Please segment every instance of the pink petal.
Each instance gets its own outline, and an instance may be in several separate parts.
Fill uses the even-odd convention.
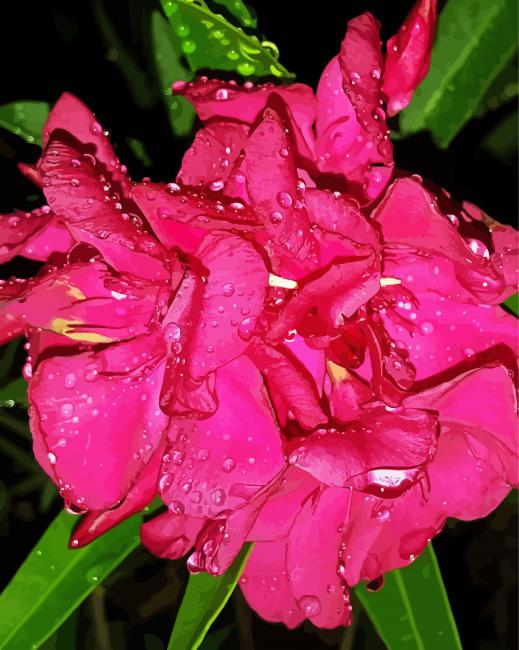
[[[54,136],[45,150],[40,163],[45,195],[53,212],[63,220],[75,240],[89,244],[97,248],[108,262],[119,271],[132,273],[138,276],[151,279],[168,279],[168,274],[165,268],[165,254],[160,244],[132,221],[129,215],[119,210],[117,201],[113,200],[109,185],[103,182],[100,174],[90,159],[59,138]]]
[[[414,91],[424,78],[428,72],[436,25],[437,5],[437,0],[417,0],[397,33],[388,40],[383,75],[383,91],[387,98],[389,115],[394,115],[407,106],[411,100]]]
[[[365,257],[337,259],[334,264],[308,277],[306,281],[299,283],[299,287],[293,294],[279,316],[271,325],[266,335],[267,340],[274,342],[285,336],[290,330],[298,328],[312,310],[314,319],[322,321],[328,329],[333,330],[341,325],[346,318],[351,316],[374,295],[379,291],[379,260],[374,254]]]
[[[251,134],[245,148],[245,156],[239,166],[239,173],[243,175],[252,207],[263,220],[265,232],[260,241],[270,255],[274,272],[286,277],[297,278],[316,268],[317,258],[316,244],[309,227],[308,217],[300,199],[296,186],[297,176],[293,152],[282,120],[273,109],[267,108],[263,114],[263,119]]]
[[[319,392],[313,377],[304,366],[297,359],[286,346],[280,346],[276,348],[256,343],[249,348],[248,355],[263,374],[271,395],[274,402],[280,401],[279,407],[283,408],[285,417],[281,421],[285,424],[287,412],[291,412],[292,416],[304,429],[312,429],[327,420],[319,402]],[[278,408],[278,418],[280,413]]]
[[[96,120],[94,114],[76,97],[69,93],[63,93],[52,109],[43,128],[43,149],[46,148],[55,131],[64,131],[71,135],[80,143],[88,146],[88,151],[105,169],[98,169],[98,173],[104,173],[105,176],[109,176],[111,181],[117,185],[117,190],[125,196],[129,193],[130,182],[126,174],[126,168],[122,166],[116,156],[110,143],[101,126]]]
[[[197,132],[193,143],[184,155],[180,172],[177,177],[177,182],[190,186],[210,188],[216,191],[222,190],[228,178],[234,164],[247,140],[249,129],[245,124],[235,123],[227,121],[217,121],[209,124]]]
[[[221,234],[207,235],[196,255],[209,272],[205,284],[199,318],[195,329],[192,333],[188,363],[190,374],[195,380],[199,380],[223,365],[236,358],[245,351],[254,332],[257,320],[262,311],[268,280],[268,276],[262,257],[251,244],[236,236]]]
[[[326,485],[341,487],[349,487],[377,494],[384,497],[390,497],[409,488],[430,461],[435,451],[437,432],[437,419],[425,411],[407,408],[396,412],[388,412],[382,407],[375,407],[368,410],[343,430],[320,430],[305,438],[297,438],[289,442],[289,463],[303,469]]]
[[[166,512],[159,515],[144,524],[141,528],[141,539],[143,544],[149,551],[162,558],[177,559],[185,555],[194,544],[197,536],[204,523],[203,519],[185,516],[179,516]]]
[[[41,179],[39,171],[36,165],[20,162],[17,163],[17,167],[20,172],[25,178],[31,182],[36,186],[40,188],[42,187]]]
[[[136,479],[122,503],[118,507],[103,511],[92,511],[84,515],[79,524],[73,533],[69,546],[75,548],[85,546],[104,533],[136,513],[141,511],[152,502],[158,493],[158,478],[162,459],[163,445],[156,449],[148,463],[143,466]]]
[[[342,534],[342,526],[349,507],[350,491],[337,488],[326,488],[314,499],[308,499],[302,508],[289,534],[287,553],[287,567],[290,586],[299,608],[305,617],[321,628],[333,628],[351,623],[351,608],[346,584],[338,570],[340,563],[340,545]]]
[[[223,511],[229,511],[248,503],[256,493],[269,483],[284,465],[279,432],[273,418],[267,394],[260,375],[252,363],[243,356],[217,371],[216,389],[220,398],[220,404],[215,414],[202,421],[177,421],[170,433],[171,447],[164,459],[160,483],[161,495],[173,513],[199,517],[212,517]]]
[[[42,361],[34,374],[29,387],[29,398],[32,406],[31,427],[34,437],[40,441],[35,449],[39,462],[48,470],[49,461],[52,467],[51,477],[59,487],[65,501],[78,510],[103,510],[111,507],[126,496],[143,466],[160,443],[168,421],[158,407],[158,399],[164,368],[163,364],[156,365],[163,351],[162,344],[159,338],[142,337],[138,347],[136,339],[127,343],[121,343],[96,353],[87,352],[65,357],[54,356]],[[42,459],[41,453],[45,448],[47,453]]]
[[[72,247],[73,241],[68,232],[55,218],[48,208],[26,212],[18,210],[10,214],[0,214],[0,263],[5,263],[18,255],[24,256],[33,259],[45,261],[54,253],[66,253]]]
[[[345,540],[352,559],[347,568],[347,581],[353,585],[360,579],[373,580],[384,572],[409,564],[442,528],[448,516],[468,520],[483,517],[496,508],[509,492],[511,483],[517,482],[517,430],[515,393],[512,382],[503,367],[490,367],[466,373],[455,380],[410,398],[405,404],[439,410],[441,430],[436,454],[427,471],[428,478],[425,484],[417,484],[398,499],[382,501],[374,498],[354,497]]]
[[[299,151],[304,156],[310,158],[313,147],[313,138],[312,127],[315,117],[315,100],[312,89],[303,84],[292,84],[288,86],[275,86],[271,84],[256,86],[249,83],[240,86],[217,79],[212,80],[202,77],[190,83],[174,86],[173,91],[186,97],[195,107],[200,118],[205,122],[215,118],[220,120],[225,119],[250,125],[254,123],[265,108],[273,94],[279,96],[288,107]]]
[[[179,187],[173,184],[163,185],[146,182],[132,186],[132,196],[150,224],[161,243],[168,249],[178,246],[184,251],[194,253],[209,229],[236,232],[249,232],[259,225],[256,216],[250,209],[237,202],[233,202],[212,192],[199,193],[186,190],[180,191]]]
[[[476,240],[465,240],[446,216],[441,213],[432,195],[418,182],[411,178],[402,178],[394,182],[371,217],[381,225],[383,241],[389,247],[404,247],[447,258],[455,264],[455,276],[452,280],[453,284],[459,283],[481,301],[499,303],[503,297],[505,289],[505,282],[488,259],[489,254],[480,254]]]
[[[160,288],[153,284],[132,278],[112,275],[103,263],[96,262],[85,264],[79,263],[49,272],[22,284],[13,279],[0,288],[0,298],[5,297],[0,303],[6,318],[14,319],[25,328],[41,328],[61,334],[75,341],[87,343],[102,343],[129,338],[149,331],[154,319]],[[14,299],[9,298],[15,289]]]
[[[304,615],[298,606],[292,592],[291,585],[288,579],[286,564],[287,540],[256,543],[252,551],[239,583],[242,591],[252,609],[264,619],[273,622],[282,622],[290,629],[297,627],[304,619]]]

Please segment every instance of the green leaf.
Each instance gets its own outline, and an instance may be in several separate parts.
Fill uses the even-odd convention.
[[[475,114],[477,118],[483,117],[489,111],[495,110],[506,103],[517,97],[519,89],[517,51],[514,54],[501,71],[492,82],[489,88],[482,99]]]
[[[220,650],[220,649],[235,628],[235,626],[233,623],[229,623],[219,629],[212,632],[207,635],[200,646],[200,650]]]
[[[462,648],[453,616],[433,548],[430,544],[423,553],[408,567],[393,571],[385,576],[385,584],[379,592],[368,592],[363,585],[356,587],[355,592],[382,639],[391,650],[434,650],[438,648],[457,650]]]
[[[514,314],[519,317],[519,293],[517,293],[507,299],[503,304],[505,306]]]
[[[221,5],[245,27],[256,27],[257,23],[256,19],[252,14],[248,7],[240,0],[212,0],[217,4]]]
[[[120,524],[84,548],[72,550],[68,548],[69,537],[78,519],[63,512],[56,517],[6,588],[0,596],[0,649],[11,650],[38,648],[70,615],[78,606],[139,544],[139,528],[142,517],[136,516]]]
[[[400,115],[400,129],[406,133],[414,133],[427,128],[439,146],[446,148],[467,121],[472,118],[493,81],[511,58],[517,46],[517,0],[449,0],[439,17],[437,34],[428,75],[417,90],[412,102]]]
[[[18,404],[27,408],[27,384],[23,377],[18,377],[7,384],[6,386],[0,387],[0,407],[11,407]]]
[[[41,132],[48,115],[50,108],[48,103],[40,101],[20,101],[6,104],[0,106],[0,126],[13,133],[19,136],[31,144],[37,144],[41,145]]]
[[[161,93],[164,101],[173,133],[178,136],[184,136],[191,132],[196,113],[190,102],[185,98],[172,95],[171,87],[173,82],[178,80],[189,81],[194,77],[193,73],[182,64],[181,57],[183,56],[180,39],[173,31],[167,21],[159,11],[153,11],[151,18],[151,36],[153,56]]]
[[[518,136],[518,112],[514,111],[498,123],[483,139],[480,146],[485,151],[490,154],[503,163],[509,165],[513,163],[514,154],[517,152]]]
[[[173,630],[168,646],[168,650],[196,650],[201,644],[211,625],[225,605],[235,587],[244,568],[252,548],[252,544],[245,544],[230,568],[221,576],[215,577],[205,573],[190,576],[188,584],[179,610],[176,618]]]
[[[222,15],[212,13],[203,0],[161,0],[162,7],[181,43],[181,48],[193,71],[204,68],[237,72],[243,77],[258,76],[273,76],[284,79],[293,78],[294,75],[290,73],[279,63],[277,46],[268,41],[260,42],[257,37],[246,34],[242,29],[231,24]]]

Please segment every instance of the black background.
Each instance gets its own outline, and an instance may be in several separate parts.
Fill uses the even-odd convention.
[[[0,102],[37,98],[53,103],[64,90],[74,92],[93,110],[104,127],[110,130],[119,155],[135,179],[150,175],[153,180],[173,180],[190,138],[175,140],[171,135],[146,44],[149,10],[158,6],[151,0],[105,2],[110,17],[145,82],[131,91],[109,46],[101,39],[98,22],[99,2],[77,1],[73,2],[12,2],[3,7],[0,31],[0,56],[2,75]],[[488,650],[516,648],[516,550],[517,502],[509,500],[484,522],[450,523],[435,544],[464,647]],[[82,606],[75,633],[76,648],[144,648],[159,650],[166,639],[186,576],[182,563],[166,563],[152,558],[140,550],[107,583],[106,589],[100,592],[112,639],[103,638],[92,601]],[[438,149],[426,133],[395,143],[396,165],[427,177],[450,190],[455,198],[473,201],[498,220],[515,225],[517,210],[517,154],[503,163],[483,151],[480,141],[502,118],[517,109],[515,100],[465,127],[446,152]],[[255,5],[261,31],[280,48],[280,60],[299,80],[315,87],[325,64],[338,50],[348,19],[368,8],[381,20],[383,41],[394,33],[413,3],[387,0],[307,3],[257,0]],[[248,610],[238,596],[225,610],[217,625],[237,618],[239,623],[223,647],[238,648],[238,637],[243,650],[292,647],[313,648],[383,648],[362,615],[353,641],[340,631],[318,632],[308,624],[289,634],[282,626],[266,624]],[[1,579],[5,585],[59,507],[57,501],[46,515],[37,514],[37,494],[14,499],[8,491],[0,509]],[[38,206],[39,194],[16,170],[15,161],[35,162],[39,149],[0,129],[0,211]],[[0,485],[11,489],[23,471],[7,457],[0,456]],[[153,164],[145,167],[130,151],[127,138],[141,139]],[[16,270],[22,275],[31,275],[35,265],[27,262]],[[16,441],[29,449],[29,443]]]

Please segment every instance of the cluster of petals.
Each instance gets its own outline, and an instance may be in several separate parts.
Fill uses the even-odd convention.
[[[386,116],[403,108],[427,71],[436,15],[436,2],[420,0],[383,54],[376,21],[368,12],[349,22],[339,55],[327,65],[315,94],[304,84],[255,86],[202,78],[173,87],[193,103],[202,122],[174,183],[132,182],[92,113],[77,98],[65,93],[54,107],[43,130],[43,152],[37,166],[21,168],[42,189],[48,204],[38,210],[2,215],[1,261],[23,256],[45,262],[36,278],[5,280],[0,287],[0,340],[26,335],[31,426],[37,460],[58,486],[70,512],[85,513],[70,543],[80,547],[160,497],[166,508],[142,526],[143,544],[160,556],[174,559],[188,554],[189,570],[223,574],[247,540],[255,543],[240,584],[251,606],[264,618],[294,627],[306,619],[327,628],[350,624],[349,588],[360,581],[376,581],[387,571],[410,564],[451,517],[468,520],[487,515],[517,483],[516,369],[517,331],[515,319],[498,305],[517,290],[518,234],[468,203],[459,205],[443,190],[394,167]]]

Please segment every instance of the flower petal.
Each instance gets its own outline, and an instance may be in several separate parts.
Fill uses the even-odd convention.
[[[304,619],[304,615],[298,606],[292,592],[291,585],[288,578],[286,566],[287,540],[278,540],[270,542],[263,542],[255,544],[239,582],[240,587],[249,604],[263,619],[273,622],[282,622],[290,629],[297,627]]]
[[[326,485],[340,487],[349,487],[377,494],[388,498],[409,488],[431,460],[436,448],[437,419],[424,410],[407,408],[394,412],[388,412],[382,407],[375,407],[368,410],[344,430],[320,430],[307,437],[295,439],[289,443],[289,462],[306,471]]]
[[[417,0],[397,33],[388,40],[387,45],[383,77],[383,90],[388,103],[388,114],[393,116],[406,107],[410,102],[414,91],[428,72],[436,25],[437,5],[437,0]]]
[[[171,447],[164,459],[160,484],[162,498],[173,513],[190,515],[196,517],[215,517],[219,512],[232,510],[248,503],[256,493],[271,481],[284,465],[280,437],[260,374],[248,359],[241,357],[217,371],[216,389],[220,397],[220,404],[215,414],[203,421],[177,421],[170,431]]]
[[[43,149],[46,148],[55,131],[64,131],[70,134],[83,145],[88,145],[90,154],[105,168],[99,172],[110,176],[110,180],[117,186],[117,190],[125,196],[129,193],[130,182],[126,174],[126,169],[117,159],[109,140],[100,124],[96,120],[94,114],[76,97],[69,93],[63,93],[52,109],[43,128]]]
[[[197,536],[204,523],[203,519],[185,516],[179,516],[167,512],[158,515],[141,526],[141,539],[144,546],[151,552],[160,557],[170,559],[177,559],[185,555],[194,544]]]
[[[29,398],[32,410],[31,427],[34,437],[42,441],[47,458],[41,458],[42,445],[34,449],[43,467],[52,465],[51,478],[59,485],[61,493],[71,507],[82,510],[103,510],[111,507],[126,496],[143,466],[160,443],[168,421],[157,405],[164,368],[163,364],[157,365],[163,350],[160,338],[143,337],[126,343],[121,343],[96,353],[87,352],[65,357],[53,356],[40,363],[29,385]]]
[[[337,488],[326,488],[314,499],[307,499],[300,512],[289,534],[287,553],[287,566],[289,583],[299,608],[305,617],[321,628],[333,628],[351,623],[351,608],[346,584],[338,570],[340,562],[339,554],[343,523],[349,507],[350,491]]]
[[[65,227],[59,223],[50,210],[41,208],[28,213],[18,210],[13,213],[0,215],[0,263],[5,263],[18,255],[37,260],[46,261],[54,253],[67,253],[73,245],[73,240]]]
[[[113,199],[109,186],[93,165],[90,159],[60,138],[53,136],[43,154],[40,164],[45,194],[50,207],[64,222],[75,240],[89,244],[97,248],[114,268],[122,272],[129,272],[141,277],[152,279],[167,279],[168,275],[165,269],[165,254],[159,243],[134,223],[129,216],[118,209],[118,202]]]

